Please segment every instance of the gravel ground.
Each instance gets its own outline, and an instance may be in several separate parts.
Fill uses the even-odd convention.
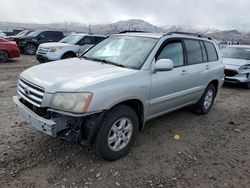
[[[38,63],[33,56],[21,56],[20,58],[0,65],[0,173],[0,187],[105,187],[109,188],[116,187],[233,187],[250,187],[250,90],[238,87],[228,86],[221,89],[210,114],[203,116],[195,115],[187,110],[183,109],[148,122],[143,133],[139,135],[135,146],[127,157],[114,162],[107,162],[96,159],[90,151],[84,145],[74,144],[56,139],[30,128],[16,115],[11,97],[16,94],[16,82],[19,74],[25,69]],[[174,139],[174,134],[179,134],[181,139]]]

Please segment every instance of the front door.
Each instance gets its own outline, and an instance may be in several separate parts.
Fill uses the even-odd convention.
[[[155,58],[155,61],[162,59],[172,59],[174,66],[173,70],[169,71],[156,72],[152,72],[151,77],[151,92],[149,112],[149,118],[152,118],[181,107],[190,103],[194,100],[192,92],[199,89],[200,82],[199,79],[201,78],[194,78],[194,74],[190,74],[190,68],[192,68],[187,65],[186,58],[184,51],[184,44],[182,40],[174,40],[165,43],[160,49]]]

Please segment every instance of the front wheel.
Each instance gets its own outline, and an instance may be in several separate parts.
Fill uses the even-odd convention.
[[[94,151],[97,156],[106,160],[112,161],[118,159],[127,155],[135,141],[139,129],[139,125],[138,118],[136,113],[133,109],[128,106],[124,105],[120,105],[115,107],[108,111],[104,119],[100,128],[94,141]]]
[[[25,45],[24,49],[24,53],[28,55],[34,55],[35,54],[37,49],[36,45],[32,44],[29,44]]]
[[[8,53],[4,51],[0,50],[0,63],[3,63],[7,61],[8,59]]]
[[[209,84],[206,89],[199,101],[195,104],[191,106],[191,111],[192,111],[198,114],[206,114],[211,110],[216,94],[216,90],[214,84]]]

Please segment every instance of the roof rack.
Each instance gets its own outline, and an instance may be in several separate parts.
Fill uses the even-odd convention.
[[[120,32],[119,33],[119,34],[128,33],[137,33],[135,32],[140,33],[146,33],[148,31],[144,31],[130,30],[125,30]]]
[[[165,35],[168,35],[177,34],[184,35],[188,35],[201,38],[206,38],[210,40],[212,40],[212,38],[208,36],[197,33],[183,32],[170,32]]]

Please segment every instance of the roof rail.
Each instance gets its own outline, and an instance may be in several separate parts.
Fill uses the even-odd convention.
[[[146,33],[148,31],[144,31],[130,30],[125,30],[120,32],[119,33],[119,34],[128,33],[135,33],[133,32],[137,33],[135,32],[140,33]]]
[[[210,40],[212,40],[212,38],[208,36],[197,33],[183,32],[170,32],[165,35],[168,35],[177,34],[184,35],[188,35],[201,38],[206,38]]]

